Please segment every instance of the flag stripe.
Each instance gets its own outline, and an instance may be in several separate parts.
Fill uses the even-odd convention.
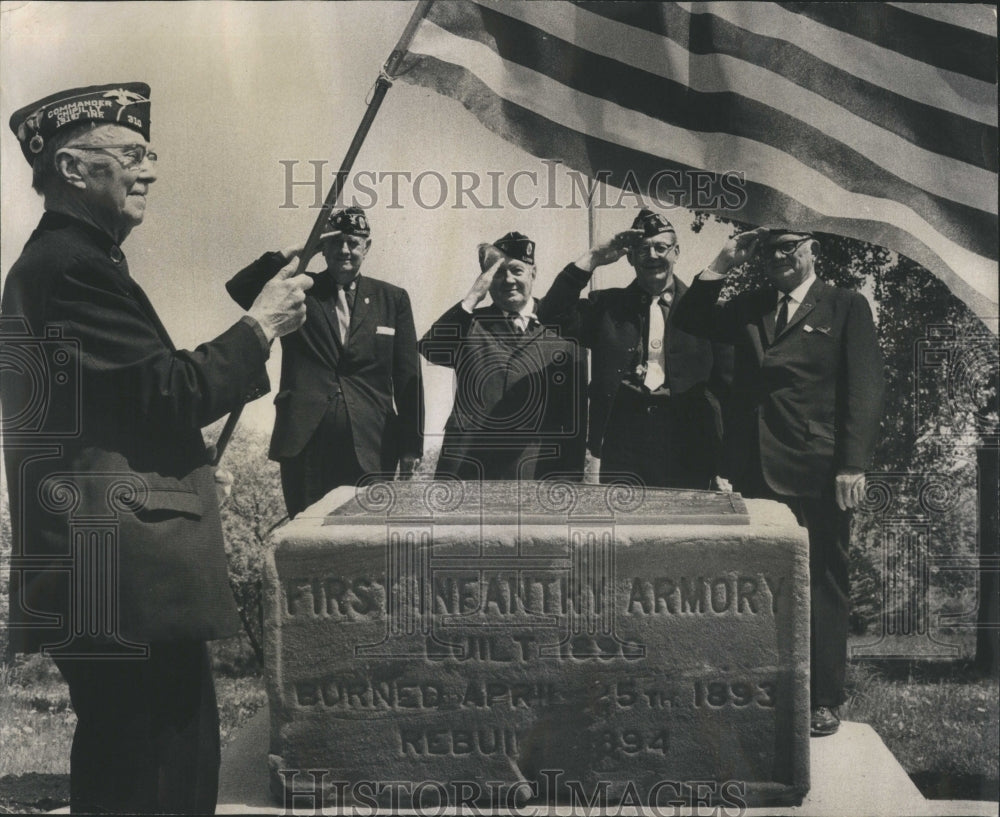
[[[996,78],[996,43],[994,38],[942,21],[934,21],[906,10],[881,3],[842,3],[789,2],[780,4],[788,10],[851,35],[860,36],[882,48],[894,51],[945,70],[963,74],[987,82],[994,82]]]
[[[661,15],[670,36],[661,36],[576,7],[558,7],[546,3],[514,4],[478,0],[479,3],[587,50],[597,52],[611,39],[630,43],[613,56],[617,61],[705,92],[728,90],[786,110],[792,105],[808,123],[818,115],[837,124],[840,119],[849,120],[848,138],[857,149],[892,140],[876,128],[887,129],[898,137],[932,153],[934,159],[942,155],[995,172],[1000,150],[997,128],[902,97],[821,62],[790,43],[749,33],[712,15],[690,15],[672,5],[663,8]],[[887,149],[891,155],[910,149],[905,144]],[[467,36],[476,36],[470,31],[455,32]]]
[[[996,43],[982,17],[933,7],[933,16],[895,5],[881,12],[810,8],[807,15],[794,3],[505,3],[498,0],[454,0],[434,4],[415,36],[399,77],[461,100],[486,126],[529,151],[610,182],[662,203],[664,190],[644,187],[666,179],[667,202],[767,226],[787,225],[854,237],[900,251],[935,272],[992,327],[997,315],[997,85],[983,43]],[[719,199],[696,201],[682,195],[694,172],[713,174]],[[934,32],[949,43],[931,59],[924,54]],[[741,173],[744,190],[726,187],[726,171]],[[888,22],[897,27],[893,33],[877,30]]]
[[[930,3],[892,2],[891,5],[932,20],[944,22],[995,38],[997,34],[997,19],[995,7],[986,4],[964,3]]]
[[[784,110],[777,110],[736,93],[692,93],[688,88],[569,44],[547,32],[488,9],[447,3],[434,21],[456,36],[471,35],[477,43],[492,50],[503,43],[503,57],[531,70],[536,67],[548,78],[593,97],[614,99],[627,119],[629,110],[693,131],[714,135],[725,133],[778,147],[851,190],[905,200],[937,228],[947,231],[958,221],[980,225],[976,232],[995,230],[997,205],[996,174],[917,150],[905,143],[883,144],[864,120],[851,121],[841,109],[824,110],[824,99],[792,85],[796,100],[784,106],[816,120],[817,126],[799,121]],[[875,155],[875,162],[844,144],[846,140]],[[747,75],[735,68],[730,72],[734,83],[740,87]],[[917,180],[915,184],[883,169],[884,164]],[[705,165],[717,173],[736,168],[729,166]],[[756,84],[751,74],[747,86]]]
[[[457,99],[485,125],[503,139],[519,144],[535,156],[561,161],[570,167],[593,176],[601,169],[609,172],[601,179],[630,190],[635,178],[649,178],[666,170],[685,171],[693,167],[614,142],[590,136],[573,127],[568,127],[495,93],[482,79],[482,65],[476,65],[476,73],[458,64],[452,53],[443,60],[425,53],[430,50],[421,30],[401,68],[400,78]],[[875,221],[872,214],[891,216],[900,205],[887,201],[874,201],[864,208],[848,202],[834,214],[806,205],[790,193],[751,181],[745,185],[746,205],[735,208],[704,208],[724,217],[752,223],[777,225],[774,213],[783,214],[782,222],[804,229],[843,235],[896,249],[940,276],[953,292],[985,320],[997,317],[995,261],[969,252],[911,220],[901,226],[887,220]],[[806,178],[796,191],[803,199],[815,203],[816,199]],[[914,237],[915,232],[923,236],[930,245]]]
[[[573,130],[645,152],[650,145],[669,146],[671,159],[684,166],[724,172],[730,170],[744,171],[750,180],[767,179],[769,168],[782,167],[781,178],[770,183],[800,201],[813,197],[818,210],[832,216],[847,217],[863,214],[939,234],[935,228],[908,207],[890,199],[846,191],[822,173],[769,145],[727,134],[697,134],[593,96],[579,93],[543,74],[505,60],[483,44],[455,36],[426,21],[412,43],[411,51],[430,55],[475,72],[493,93]],[[949,226],[955,231],[954,240],[964,243],[981,236],[967,234],[965,221]],[[996,241],[986,241],[972,248],[978,254],[996,258]],[[997,221],[993,216],[992,235],[996,235]]]
[[[625,22],[662,36],[670,36],[665,29],[665,17],[672,19],[672,6],[694,10],[697,16],[705,16],[727,21],[748,33],[770,38],[776,42],[793,42],[802,54],[815,57],[815,70],[827,70],[832,67],[908,98],[990,125],[997,125],[997,92],[995,84],[944,71],[891,51],[886,51],[864,40],[826,27],[769,3],[729,3],[665,4],[644,3],[588,3],[587,8],[597,14]],[[806,85],[809,78],[806,74],[802,79]]]

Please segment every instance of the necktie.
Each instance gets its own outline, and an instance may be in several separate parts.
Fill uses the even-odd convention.
[[[509,312],[508,317],[512,324],[516,333],[519,335],[523,334],[527,325],[527,319],[521,313],[515,312]]]
[[[788,317],[788,304],[790,295],[785,294],[780,300],[775,325],[775,337],[778,337],[783,332],[787,325]]]
[[[342,344],[346,344],[347,339],[350,326],[351,312],[351,307],[349,299],[353,296],[353,291],[348,291],[354,285],[348,285],[348,287],[344,287],[337,285],[337,297],[335,309],[337,320],[339,336]]]
[[[666,379],[664,342],[665,336],[665,326],[664,307],[669,307],[672,296],[668,291],[657,298],[653,299],[650,305],[649,322],[649,331],[647,343],[647,366],[644,381],[645,387],[650,391],[654,391],[663,385]]]

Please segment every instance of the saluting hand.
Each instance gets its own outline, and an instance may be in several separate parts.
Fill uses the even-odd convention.
[[[597,267],[613,263],[625,255],[629,248],[636,244],[643,236],[643,231],[638,229],[629,229],[616,234],[609,240],[593,247],[576,262],[576,266],[588,271],[592,271]]]
[[[465,310],[471,312],[487,295],[496,273],[507,258],[501,251],[491,245],[479,245],[481,273],[477,277],[462,303]]]
[[[258,322],[269,341],[295,331],[304,323],[306,315],[305,293],[313,284],[312,278],[305,274],[295,274],[299,263],[294,260],[279,271],[264,287],[248,312]]]
[[[738,234],[728,239],[714,261],[708,267],[711,272],[724,275],[733,269],[742,265],[756,252],[759,242],[768,234],[768,229],[764,227]]]

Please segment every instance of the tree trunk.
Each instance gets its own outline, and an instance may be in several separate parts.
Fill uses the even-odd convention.
[[[998,678],[998,656],[1000,644],[1000,568],[998,540],[1000,536],[1000,525],[997,520],[1000,513],[1000,448],[981,446],[977,448],[978,482],[979,544],[980,563],[979,578],[979,603],[977,624],[976,665],[985,674],[993,678]]]

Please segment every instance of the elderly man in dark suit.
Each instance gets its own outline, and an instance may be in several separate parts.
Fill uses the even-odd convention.
[[[420,352],[429,362],[454,369],[456,382],[453,408],[447,423],[435,477],[453,476],[462,479],[541,479],[558,475],[561,479],[580,479],[583,469],[583,421],[579,391],[582,381],[576,345],[538,322],[532,290],[536,273],[534,240],[518,232],[510,232],[490,245],[480,245],[480,274],[464,299],[440,316],[420,342]],[[493,303],[479,308],[488,292]]]
[[[812,732],[815,737],[834,733],[840,724],[836,709],[843,701],[849,609],[849,550],[850,510],[859,504],[864,494],[865,476],[877,438],[884,397],[883,365],[870,308],[862,294],[830,286],[816,277],[815,266],[820,244],[810,233],[784,229],[760,229],[732,238],[711,265],[695,279],[675,320],[688,331],[733,343],[736,353],[731,415],[726,418],[727,471],[735,489],[749,497],[773,498],[785,502],[809,532],[811,580],[811,664]],[[746,261],[757,248],[763,255],[769,287],[740,295],[723,304],[715,304],[728,271]]]
[[[155,178],[155,153],[149,149],[149,87],[140,83],[72,88],[17,111],[10,120],[45,202],[45,213],[7,278],[2,301],[4,448],[14,540],[11,568],[10,634],[15,649],[49,653],[68,682],[77,721],[71,756],[71,807],[74,812],[213,813],[216,804],[219,760],[219,725],[206,641],[238,633],[239,617],[230,591],[212,464],[199,429],[269,388],[265,367],[271,339],[295,330],[305,318],[304,293],[311,281],[284,269],[229,330],[192,351],[177,351],[142,289],[131,276],[121,243],[144,216],[146,197]]]
[[[423,448],[423,398],[415,331],[409,297],[404,289],[360,273],[371,242],[370,224],[362,208],[350,207],[330,214],[320,245],[328,270],[310,276],[316,283],[306,297],[307,319],[300,331],[282,338],[282,370],[269,456],[280,463],[282,486],[288,513],[293,517],[339,485],[354,484],[366,474],[400,472],[400,478],[409,479]],[[244,307],[281,268],[301,251],[296,248],[266,254],[227,282],[227,291]]]
[[[732,350],[697,337],[677,327],[672,315],[688,288],[672,274],[679,250],[674,227],[662,215],[643,209],[634,220],[632,228],[595,247],[561,272],[539,305],[538,316],[543,323],[557,325],[565,336],[575,338],[591,350],[589,450],[600,459],[601,482],[607,482],[622,473],[634,474],[646,486],[708,489],[718,474],[722,429],[719,395],[725,391]],[[628,287],[591,292],[588,298],[578,299],[596,267],[619,260],[625,254],[637,277]]]

